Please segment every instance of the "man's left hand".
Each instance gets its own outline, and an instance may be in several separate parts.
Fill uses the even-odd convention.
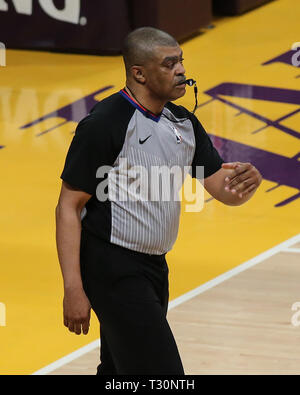
[[[239,197],[242,198],[255,190],[260,184],[262,180],[262,177],[259,171],[250,163],[233,162],[231,163],[223,163],[221,168],[228,169],[232,169],[232,174],[224,179],[226,184],[225,189],[226,191],[230,191],[234,194],[238,194]]]

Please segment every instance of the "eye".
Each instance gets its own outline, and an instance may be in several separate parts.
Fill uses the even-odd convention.
[[[178,62],[182,64],[183,64],[184,59],[182,58],[180,59],[178,60],[180,61],[175,61],[171,64],[171,68],[175,68],[174,67]]]
[[[184,58],[181,58],[177,60],[169,60],[169,61],[165,63],[165,67],[170,68],[168,69],[173,69],[174,67],[177,63],[181,63],[182,64],[184,60]]]
[[[175,66],[176,62],[169,62],[167,65],[168,68],[171,69]]]

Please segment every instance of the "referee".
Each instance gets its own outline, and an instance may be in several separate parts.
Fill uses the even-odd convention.
[[[196,168],[203,167],[204,188],[216,199],[227,205],[241,205],[253,196],[262,179],[258,170],[249,163],[224,163],[198,119],[184,107],[175,105],[173,101],[183,96],[186,89],[182,50],[174,38],[162,31],[147,26],[131,32],[124,41],[123,54],[126,72],[126,87],[96,104],[87,116],[79,122],[68,152],[61,177],[63,181],[56,211],[56,235],[58,256],[64,281],[64,299],[63,303],[64,325],[77,335],[88,333],[91,307],[100,321],[101,340],[100,363],[97,370],[98,375],[157,375],[161,374],[183,375],[184,371],[176,343],[166,318],[168,306],[168,268],[165,256],[171,249],[177,237],[180,211],[180,202],[176,200],[156,200],[136,198],[137,192],[131,187],[138,177],[137,172],[130,171],[136,166],[141,166],[150,174],[152,167],[159,166],[183,168],[189,166],[193,177],[199,178]],[[128,199],[103,198],[108,189],[121,191]]]

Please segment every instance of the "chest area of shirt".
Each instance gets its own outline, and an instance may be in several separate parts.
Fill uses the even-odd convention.
[[[162,117],[159,122],[155,122],[138,113],[129,123],[123,147],[120,155],[127,158],[133,164],[145,165],[147,167],[150,165],[164,165],[171,166],[173,165],[186,166],[190,165],[193,158],[195,147],[195,141],[194,132],[190,121],[178,124]]]

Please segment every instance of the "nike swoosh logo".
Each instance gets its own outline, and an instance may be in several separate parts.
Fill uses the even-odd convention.
[[[144,139],[145,140],[139,139],[139,143],[142,144],[143,144],[153,135],[149,135],[149,136]]]

